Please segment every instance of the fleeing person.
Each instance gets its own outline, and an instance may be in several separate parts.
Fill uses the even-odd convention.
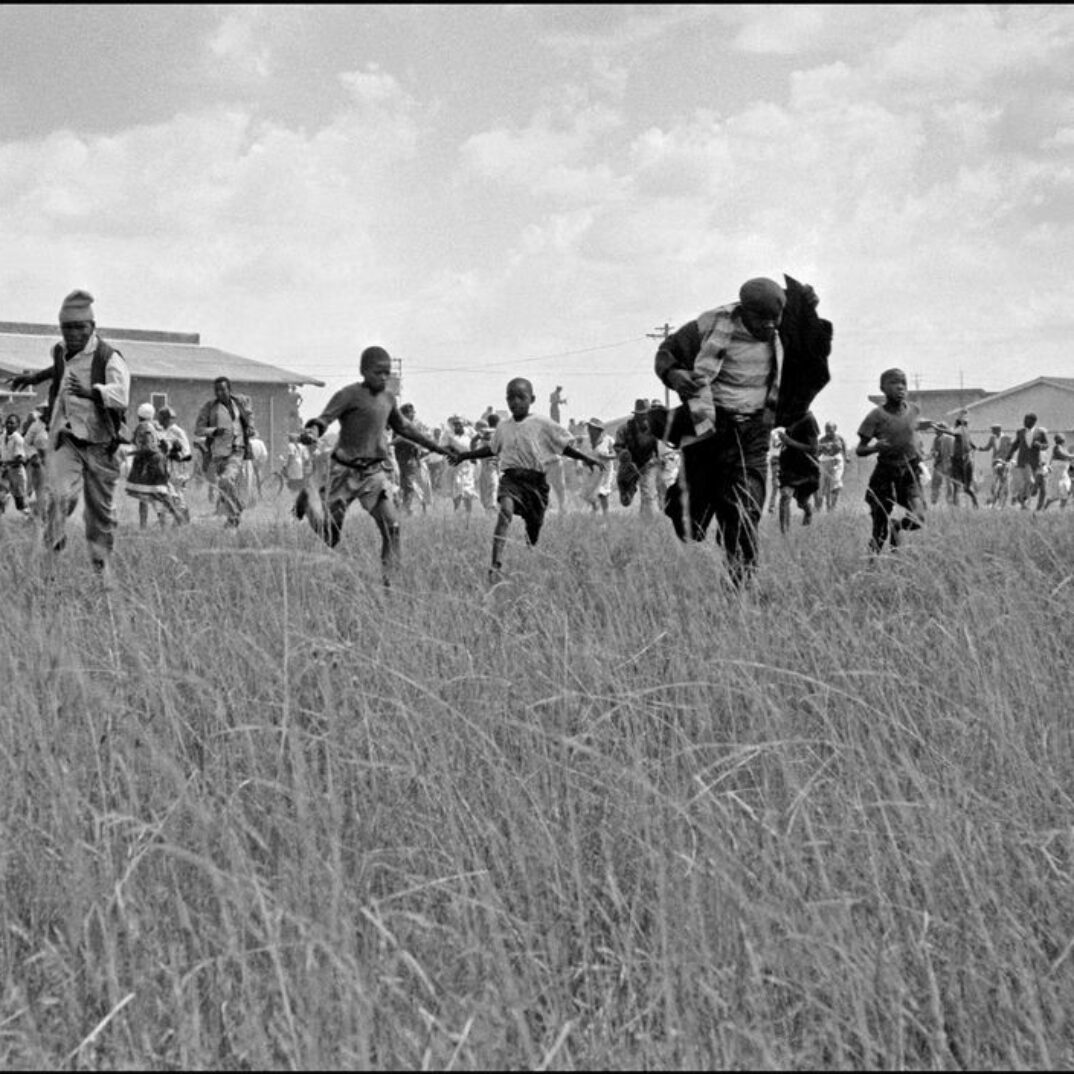
[[[861,457],[876,455],[877,460],[869,481],[865,498],[871,514],[872,530],[869,546],[872,555],[879,555],[889,542],[893,550],[899,547],[903,532],[920,529],[924,522],[925,506],[921,488],[918,431],[935,427],[921,418],[918,406],[907,399],[907,377],[901,369],[893,368],[881,374],[880,387],[885,402],[869,412],[859,427],[856,454]],[[892,518],[897,506],[905,512],[901,520]]]
[[[1013,465],[1010,474],[1010,499],[1022,509],[1028,509],[1030,499],[1037,490],[1037,476],[1040,469],[1042,453],[1048,448],[1047,433],[1037,427],[1037,414],[1030,412],[1025,414],[1022,427],[1015,433],[1005,461]]]
[[[140,405],[136,412],[138,421],[133,430],[131,445],[131,466],[126,482],[126,491],[138,504],[139,525],[142,530],[147,529],[150,506],[154,509],[161,527],[165,526],[168,518],[172,517],[178,526],[184,521],[175,505],[168,475],[166,453],[168,445],[155,421],[155,411],[153,405],[147,402]]]
[[[1009,466],[1007,459],[1012,442],[1012,436],[1002,432],[1002,426],[994,423],[990,428],[990,435],[988,440],[979,450],[990,453],[990,464],[991,482],[988,496],[986,500],[986,506],[1002,507],[1006,505],[1009,493]]]
[[[381,559],[384,585],[390,585],[391,576],[400,564],[400,527],[391,492],[391,464],[389,459],[387,429],[397,437],[408,439],[435,453],[457,457],[450,446],[442,447],[403,416],[388,385],[392,370],[391,356],[382,346],[365,347],[360,358],[361,381],[346,386],[332,396],[321,415],[306,422],[303,439],[314,445],[334,422],[339,422],[339,437],[332,454],[322,503],[311,505],[309,493],[304,488],[295,503],[295,515],[300,518],[307,516],[314,529],[331,548],[338,545],[347,508],[356,500],[376,523],[381,539]]]
[[[5,420],[3,433],[0,437],[0,514],[4,514],[9,499],[13,501],[16,509],[26,520],[31,517],[28,502],[25,441],[20,429],[20,420],[16,414],[9,414]]]
[[[653,427],[651,403],[646,399],[640,397],[635,402],[632,414],[618,429],[614,441],[617,464],[616,480],[621,504],[628,508],[638,493],[641,518],[646,520],[654,518],[657,495],[657,482],[660,466],[659,448],[660,440]]]
[[[616,466],[616,453],[613,439],[605,430],[604,424],[599,418],[591,417],[586,426],[588,451],[603,463],[603,469],[588,468],[581,489],[581,497],[593,510],[607,516]]]
[[[16,390],[50,380],[49,399],[50,425],[45,477],[47,512],[43,543],[50,554],[58,553],[66,546],[66,521],[82,499],[85,534],[93,568],[109,581],[117,520],[114,495],[120,474],[119,445],[129,441],[125,418],[129,403],[130,371],[122,354],[98,336],[92,294],[78,289],[65,297],[59,313],[59,326],[64,341],[53,346],[51,368],[14,377],[11,381]]]
[[[478,498],[476,483],[477,468],[470,462],[453,467],[450,472],[451,490],[451,497],[456,513],[461,507],[467,515],[471,514],[474,500]],[[448,420],[447,426],[440,439],[440,446],[445,449],[443,453],[450,455],[468,454],[471,446],[472,434],[468,434],[465,420],[460,415],[452,415]]]
[[[590,468],[604,468],[603,462],[573,447],[571,433],[547,417],[531,412],[535,397],[532,383],[524,378],[513,378],[506,386],[506,403],[511,416],[497,425],[489,442],[475,451],[465,452],[450,461],[454,467],[472,460],[497,457],[501,469],[498,493],[499,512],[494,531],[489,581],[494,584],[502,578],[503,554],[509,528],[516,513],[524,520],[527,543],[533,547],[537,543],[548,507],[550,491],[546,474],[546,464],[550,458],[561,455],[580,461]]]
[[[979,504],[974,485],[973,453],[978,449],[972,440],[966,417],[960,416],[955,420],[954,430],[941,423],[935,423],[938,439],[950,442],[950,456],[948,464],[949,478],[952,486],[951,501],[953,505],[958,505],[960,492],[964,492],[969,497],[974,508],[978,508]]]
[[[214,397],[202,406],[196,419],[194,434],[205,441],[208,453],[206,476],[216,489],[216,513],[224,516],[226,528],[238,528],[245,506],[243,494],[245,463],[253,457],[252,441],[257,435],[249,408],[245,404],[245,397],[233,394],[231,382],[227,376],[218,376],[213,383]]]
[[[190,521],[189,509],[186,500],[185,491],[192,475],[193,463],[191,444],[186,432],[176,421],[174,411],[166,404],[158,410],[156,416],[160,432],[161,443],[166,462],[169,490],[176,518],[186,522]]]
[[[27,496],[33,518],[38,522],[44,522],[46,501],[45,486],[45,467],[47,458],[49,437],[48,428],[48,407],[43,405],[31,411],[28,421],[23,430],[24,444],[26,451]]]
[[[476,462],[476,485],[482,507],[487,512],[495,512],[498,506],[497,497],[499,478],[498,466],[496,458],[486,458]],[[469,450],[474,450],[490,442],[492,433],[490,426],[484,419],[479,419],[474,425],[474,433],[469,446]]]
[[[717,539],[725,550],[731,582],[738,588],[750,580],[758,558],[758,525],[766,496],[767,453],[772,429],[787,427],[803,415],[829,379],[828,359],[832,337],[832,323],[817,316],[818,297],[812,287],[785,276],[786,290],[770,278],[751,278],[740,287],[738,301],[704,312],[661,342],[653,362],[657,377],[682,400],[671,423],[668,440],[682,451],[679,481],[669,494],[665,508],[681,540],[703,540],[711,522],[715,519]]]
[[[1044,510],[1053,503],[1058,503],[1060,508],[1067,507],[1071,492],[1070,466],[1074,456],[1066,447],[1066,437],[1058,432],[1053,435],[1053,444],[1048,458],[1044,484],[1044,497],[1039,509]]]
[[[819,484],[815,499],[817,511],[824,509],[830,512],[835,509],[842,489],[845,467],[849,459],[847,446],[843,437],[838,434],[836,422],[826,422],[824,435],[818,441]]]
[[[779,462],[780,501],[779,506],[779,523],[782,534],[790,530],[791,513],[790,506],[792,501],[798,504],[803,513],[803,525],[811,524],[813,516],[813,499],[820,485],[820,472],[818,458],[819,426],[812,412],[808,410],[803,416],[784,429],[781,435],[781,450]]]
[[[427,510],[429,498],[428,494],[428,478],[422,474],[426,469],[424,461],[425,454],[421,445],[406,437],[396,434],[391,442],[399,472],[400,507],[408,516],[413,514],[415,501],[419,504],[423,515]],[[426,435],[426,430],[416,421],[416,412],[413,404],[407,403],[400,407],[400,415],[416,429]]]

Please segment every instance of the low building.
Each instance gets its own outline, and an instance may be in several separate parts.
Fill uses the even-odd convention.
[[[213,396],[213,379],[225,375],[231,380],[233,392],[251,397],[257,431],[268,447],[270,460],[286,451],[287,433],[301,429],[299,387],[308,383],[322,388],[325,384],[318,379],[201,344],[199,334],[101,327],[98,334],[123,354],[131,371],[130,415],[142,402],[150,402],[158,409],[166,404],[175,412],[177,422],[191,434],[199,408]],[[0,380],[6,381],[15,373],[42,369],[50,365],[52,346],[61,339],[57,326],[14,322],[0,322]],[[0,400],[6,412],[15,412],[21,416],[48,397],[48,382],[22,394],[0,389]]]
[[[971,432],[986,436],[991,426],[998,423],[1005,432],[1013,432],[1022,426],[1026,413],[1036,413],[1038,420],[1037,424],[1051,433],[1062,432],[1070,442],[1074,436],[1074,378],[1041,376],[988,396],[966,407],[966,418]]]

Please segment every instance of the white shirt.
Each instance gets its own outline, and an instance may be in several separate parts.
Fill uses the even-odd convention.
[[[23,436],[17,430],[9,434],[5,432],[0,443],[0,462],[9,463],[19,460],[25,461],[25,449]]]
[[[558,458],[574,440],[567,430],[543,415],[531,413],[520,422],[512,417],[500,422],[493,431],[490,446],[494,454],[499,456],[501,472],[510,469],[543,470],[546,463]]]

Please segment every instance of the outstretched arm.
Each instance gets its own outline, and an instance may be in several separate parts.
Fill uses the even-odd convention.
[[[417,426],[404,418],[399,426],[394,429],[398,436],[418,444],[431,452],[444,455],[450,458],[453,454],[457,454],[452,448],[442,446],[420,430]]]
[[[494,457],[496,453],[492,449],[489,443],[485,442],[477,448],[464,452],[445,452],[448,456],[450,464],[454,466],[467,461],[473,461],[486,458]]]
[[[14,391],[21,391],[28,387],[35,386],[49,379],[52,375],[53,371],[51,367],[32,373],[28,371],[6,378]]]
[[[575,459],[581,462],[591,469],[596,467],[603,471],[606,467],[605,463],[598,458],[593,457],[576,449],[573,445],[568,444],[562,452],[565,457]]]

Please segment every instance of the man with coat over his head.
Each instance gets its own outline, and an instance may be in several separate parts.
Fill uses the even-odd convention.
[[[669,493],[665,509],[681,539],[703,540],[711,522],[715,519],[717,539],[725,550],[732,584],[738,589],[752,578],[758,556],[758,527],[766,493],[767,452],[772,428],[789,426],[802,417],[830,378],[828,366],[833,325],[816,314],[818,299],[812,287],[785,275],[786,289],[767,277],[750,279],[741,286],[738,301],[704,312],[661,342],[654,361],[655,374],[683,401],[671,417],[668,440],[682,448],[679,482]]]

